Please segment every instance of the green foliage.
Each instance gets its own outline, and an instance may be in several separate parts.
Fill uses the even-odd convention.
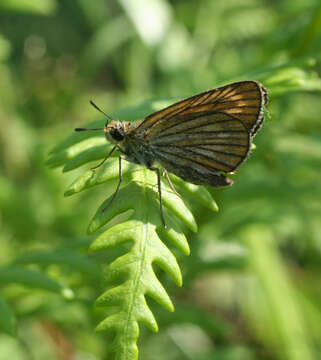
[[[3,332],[13,336],[16,334],[16,320],[13,312],[12,311],[4,298],[0,297],[0,328],[1,332]]]
[[[56,1],[54,0],[36,0],[31,2],[27,0],[16,0],[18,1],[3,0],[0,5],[0,9],[1,8],[5,10],[21,12],[26,13],[33,13],[43,15],[47,15],[51,13],[52,13],[56,6]]]
[[[273,242],[273,237],[269,229],[264,226],[260,228],[257,226],[253,228],[250,227],[244,230],[243,239],[247,244],[250,252],[256,255],[260,254],[260,256],[250,256],[250,264],[258,275],[258,279],[261,285],[265,304],[264,305],[270,308],[273,317],[272,322],[276,324],[275,328],[276,332],[272,337],[272,341],[277,347],[279,343],[283,344],[283,349],[279,350],[281,354],[280,355],[290,359],[313,359],[313,355],[310,349],[307,333],[304,327],[298,306],[296,294],[284,270]],[[261,233],[260,241],[257,241],[257,232]],[[282,296],[280,296],[280,289],[282,289]]]
[[[0,359],[17,358],[54,359],[79,357],[111,360],[111,351],[135,358],[138,334],[139,359],[158,360],[190,359],[275,360],[319,359],[321,354],[320,231],[321,222],[320,187],[321,146],[320,107],[321,51],[320,0],[258,2],[254,0],[148,1],[72,1],[1,1],[0,8],[0,279]],[[116,189],[118,178],[118,161],[114,156],[98,170],[90,171],[111,149],[101,134],[72,132],[78,126],[102,127],[104,120],[89,104],[90,98],[115,119],[135,121],[179,99],[216,86],[243,79],[257,79],[268,88],[270,100],[263,128],[255,139],[255,147],[249,159],[234,176],[235,185],[225,190],[197,187],[172,176],[175,186],[183,196],[183,202],[163,183],[165,217],[170,230],[166,233],[161,226],[155,174],[123,160],[124,180],[118,197],[106,212],[99,211]],[[145,214],[137,204],[144,204]],[[119,330],[128,324],[126,332]]]
[[[10,267],[6,268],[0,268],[0,284],[13,283],[18,283],[29,286],[55,292],[62,292],[63,288],[60,284],[39,271],[32,270],[16,267]]]

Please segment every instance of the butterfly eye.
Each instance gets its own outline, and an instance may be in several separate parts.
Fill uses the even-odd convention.
[[[123,130],[120,128],[115,128],[110,131],[110,133],[111,137],[115,140],[118,141],[122,141],[125,135],[124,134]]]

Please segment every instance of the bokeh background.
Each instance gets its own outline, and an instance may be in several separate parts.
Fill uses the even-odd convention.
[[[199,226],[198,234],[186,232],[192,249],[190,258],[178,255],[184,278],[184,288],[178,289],[164,276],[163,281],[176,306],[175,313],[170,314],[151,303],[161,330],[156,335],[141,326],[140,359],[157,360],[170,359],[269,360],[312,360],[321,358],[321,201],[321,66],[321,6],[319,0],[203,0],[197,1],[171,0],[73,0],[0,0],[0,201],[0,359],[107,359],[105,335],[93,331],[104,315],[104,311],[94,308],[93,303],[101,292],[101,272],[96,258],[87,257],[87,248],[92,239],[85,236],[87,224],[104,195],[103,188],[70,198],[63,198],[63,192],[78,172],[64,172],[45,165],[49,150],[78,127],[102,116],[88,104],[91,98],[111,115],[117,110],[125,108],[129,118],[132,111],[152,112],[154,105],[184,97],[236,80],[253,79],[261,81],[271,94],[264,127],[255,139],[256,148],[247,162],[234,177],[234,187],[224,190],[209,189],[221,210],[216,214],[196,204],[191,206]]]

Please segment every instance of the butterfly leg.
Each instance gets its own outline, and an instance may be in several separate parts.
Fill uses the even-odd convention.
[[[107,209],[112,203],[116,197],[120,188],[120,187],[122,180],[122,175],[121,162],[122,158],[123,157],[119,156],[119,181],[116,190],[107,205],[103,208],[103,212],[107,210]]]
[[[163,176],[165,176],[171,189],[178,197],[182,198],[182,196],[178,193],[173,184],[169,176],[167,171],[165,170],[167,169],[163,169]]]
[[[103,165],[106,160],[110,157],[116,148],[116,146],[114,146],[108,155],[104,158],[102,162],[101,162],[96,166],[91,168],[91,170],[97,169],[99,167]]]
[[[158,168],[150,168],[150,170],[152,170],[156,172],[157,176],[158,189],[159,195],[160,207],[160,211],[162,223],[165,229],[167,228],[165,221],[164,215],[163,212],[162,200],[161,183],[161,178],[160,169]]]

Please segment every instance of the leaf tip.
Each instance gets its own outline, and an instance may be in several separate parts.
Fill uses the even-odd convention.
[[[64,197],[67,197],[72,195],[76,193],[75,192],[74,189],[71,188],[67,190],[64,192]]]
[[[210,205],[211,209],[212,210],[216,212],[220,211],[219,210],[219,207],[215,201],[213,200]]]
[[[65,173],[71,170],[72,170],[74,169],[69,166],[68,167],[68,163],[63,167],[62,172]]]
[[[189,226],[191,231],[195,232],[195,234],[198,230],[198,227],[196,222],[194,221],[196,220],[190,222],[190,226]]]

